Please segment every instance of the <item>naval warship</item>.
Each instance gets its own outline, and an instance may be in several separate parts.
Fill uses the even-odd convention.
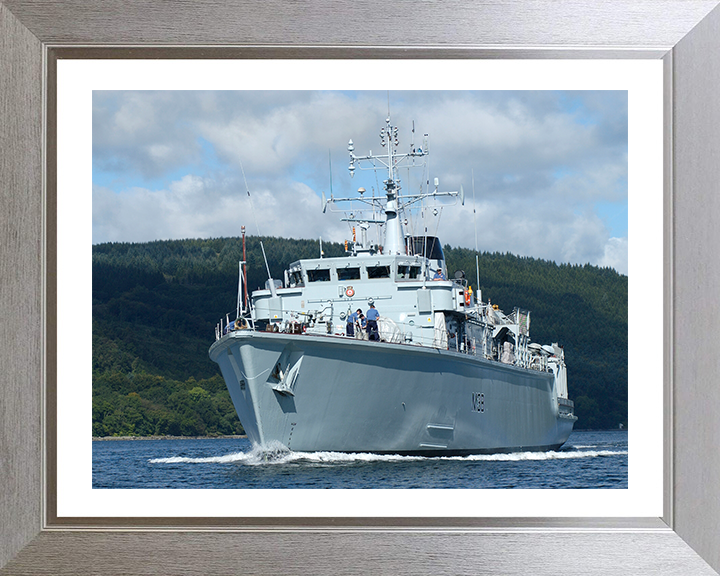
[[[343,199],[322,194],[322,212],[350,202],[356,208],[344,213],[353,239],[345,242],[345,256],[328,258],[304,259],[289,263],[282,279],[272,278],[266,261],[268,282],[248,296],[244,259],[239,263],[238,308],[219,321],[209,355],[220,368],[241,423],[253,445],[269,447],[280,444],[293,451],[364,452],[435,456],[557,449],[565,443],[577,419],[568,392],[564,350],[559,344],[541,345],[530,340],[530,311],[517,307],[507,314],[482,298],[478,280],[475,292],[462,270],[449,277],[440,239],[423,229],[414,231],[413,220],[437,212],[438,203],[464,203],[464,191],[439,191],[437,179],[410,195],[401,191],[400,169],[427,166],[427,133],[416,147],[414,125],[409,149],[401,153],[397,130],[388,117],[380,132],[383,154],[356,155],[352,139],[348,145],[351,177],[357,169],[378,171],[387,176],[377,197],[360,187],[357,194]],[[369,227],[378,228],[381,242],[369,240]]]

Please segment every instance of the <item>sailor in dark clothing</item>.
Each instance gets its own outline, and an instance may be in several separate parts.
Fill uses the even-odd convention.
[[[378,312],[375,308],[373,303],[370,303],[370,307],[366,313],[367,323],[367,327],[368,339],[372,341],[378,341],[379,339],[377,320],[380,316]]]
[[[354,337],[355,333],[355,325],[358,319],[357,311],[352,313],[347,316],[346,333],[346,337]]]

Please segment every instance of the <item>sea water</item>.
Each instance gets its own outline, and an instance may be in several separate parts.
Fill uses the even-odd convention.
[[[341,489],[392,488],[408,489],[495,488],[628,488],[628,437],[626,431],[574,431],[564,446],[556,451],[446,457],[421,457],[360,453],[350,454],[330,452],[292,452],[280,445],[261,448],[255,447],[245,438],[133,440],[93,441],[92,488],[182,489],[195,488],[236,489],[270,488],[283,489]]]

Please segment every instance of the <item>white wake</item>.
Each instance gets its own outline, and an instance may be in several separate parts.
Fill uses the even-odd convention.
[[[460,457],[442,457],[439,459],[454,460],[479,461],[531,461],[554,460],[603,457],[623,455],[628,455],[627,451],[600,450],[598,451],[589,450],[585,451],[569,451],[527,452],[477,455],[473,455]]]
[[[577,450],[488,454],[482,454],[463,456],[442,456],[434,457],[394,455],[390,454],[323,452],[293,452],[280,443],[267,446],[256,446],[248,452],[236,452],[220,456],[202,457],[194,457],[176,456],[150,459],[149,462],[155,464],[189,464],[216,463],[220,464],[239,463],[252,466],[298,464],[306,463],[319,465],[328,464],[344,464],[382,462],[407,462],[429,460],[469,461],[496,461],[500,462],[557,460],[621,456],[629,453],[625,450]]]

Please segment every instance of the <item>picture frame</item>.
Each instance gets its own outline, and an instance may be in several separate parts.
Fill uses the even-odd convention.
[[[0,278],[2,319],[0,442],[2,493],[0,500],[0,574],[181,573],[433,573],[526,574],[555,574],[558,568],[586,574],[715,574],[720,568],[720,461],[714,441],[720,433],[715,410],[720,401],[713,351],[720,269],[713,253],[720,236],[712,217],[720,168],[712,159],[720,144],[720,104],[711,97],[720,89],[720,11],[717,0],[660,0],[651,4],[619,0],[605,3],[504,0],[500,2],[401,3],[389,21],[381,4],[340,3],[331,11],[318,0],[302,6],[233,0],[224,3],[200,2],[190,5],[118,0],[34,3],[30,0],[0,0],[0,136],[1,148]],[[101,58],[125,58],[662,58],[666,70],[665,250],[665,511],[662,518],[362,519],[358,518],[266,519],[241,522],[236,519],[57,519],[53,489],[55,416],[53,388],[55,336],[55,227],[54,66],[59,58]],[[423,41],[400,43],[398,33]]]

